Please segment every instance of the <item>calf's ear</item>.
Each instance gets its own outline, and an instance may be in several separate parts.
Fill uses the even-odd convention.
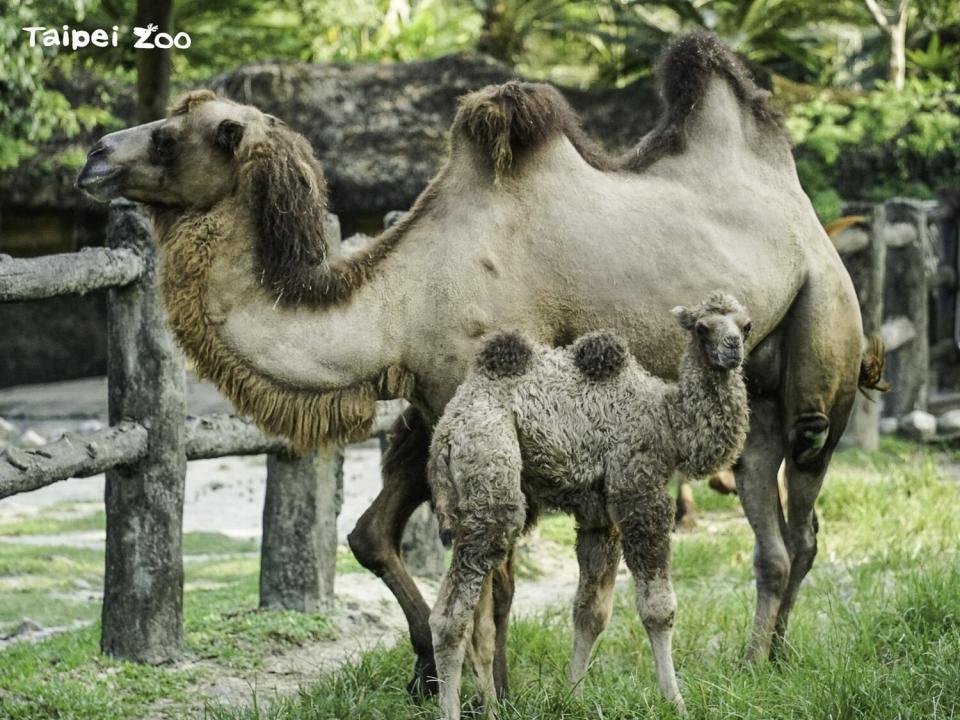
[[[687,330],[692,330],[696,321],[694,314],[686,307],[678,305],[671,309],[671,313],[683,329]]]

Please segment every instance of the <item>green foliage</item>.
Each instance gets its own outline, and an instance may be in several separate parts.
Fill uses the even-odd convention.
[[[797,146],[798,171],[802,184],[814,200],[823,221],[833,219],[839,212],[839,196],[849,200],[881,200],[898,193],[931,198],[939,189],[960,183],[960,94],[956,83],[933,76],[925,80],[909,79],[903,91],[898,92],[885,83],[866,93],[838,95],[835,91],[823,90],[811,99],[790,106],[786,129]],[[868,164],[850,174],[850,163],[855,161]],[[855,177],[857,186],[847,184],[849,177]]]

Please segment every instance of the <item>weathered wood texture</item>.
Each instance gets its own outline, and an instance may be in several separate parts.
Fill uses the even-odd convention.
[[[144,270],[143,259],[129,248],[85,248],[78,252],[52,255],[38,258],[18,259],[0,254],[0,302],[43,299],[71,293],[86,293],[94,290],[127,285],[140,277]]]
[[[128,419],[145,426],[149,433],[148,450],[140,462],[107,470],[105,499],[107,527],[101,646],[105,654],[148,663],[166,662],[178,658],[182,643],[182,514],[186,460],[184,444],[185,374],[182,359],[166,329],[156,289],[156,249],[148,219],[134,204],[115,201],[111,207],[108,239],[112,247],[128,247],[142,257],[146,269],[140,282],[125,288],[111,290],[108,315],[109,353],[109,417],[112,425]]]
[[[285,454],[268,455],[266,494],[263,515],[263,533],[260,576],[260,608],[312,612],[329,608],[333,603],[337,542],[337,519],[342,501],[343,452],[339,449],[326,452],[317,452],[302,458]]]
[[[882,232],[884,217],[882,206],[868,205],[850,205],[843,210],[845,215],[862,215],[864,220],[851,226],[833,238],[835,244],[856,288],[863,324],[864,335],[868,338],[881,332],[884,310],[884,292],[886,276],[886,248]],[[882,405],[881,397],[872,402],[858,393],[854,407],[842,444],[848,446],[855,446],[870,451],[877,449],[879,442],[879,423]]]
[[[283,438],[265,435],[252,421],[235,415],[221,414],[214,414],[200,417],[187,416],[185,424],[185,449],[188,460],[208,459],[217,457],[285,452],[290,448],[288,444]]]
[[[142,426],[132,422],[123,422],[98,432],[83,435],[67,434],[60,440],[37,448],[7,448],[0,456],[0,499],[16,494],[31,491],[73,477],[88,477],[105,471],[117,465],[131,464],[141,459],[146,452],[148,440],[147,430]]]
[[[884,305],[885,335],[891,335],[889,329],[905,326],[904,320],[908,321],[914,330],[911,337],[897,348],[890,341],[887,356],[888,379],[893,387],[884,399],[884,415],[900,417],[914,410],[926,410],[928,402],[929,370],[928,268],[932,266],[933,252],[929,238],[926,211],[923,203],[911,200],[895,199],[882,204],[883,220],[882,234],[886,247],[886,275]]]

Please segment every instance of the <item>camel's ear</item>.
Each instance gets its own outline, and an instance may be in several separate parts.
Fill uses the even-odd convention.
[[[683,329],[688,330],[692,330],[696,321],[694,314],[687,308],[683,306],[677,306],[671,309],[671,313]]]
[[[229,119],[224,119],[218,126],[215,141],[216,145],[230,155],[234,155],[243,137],[245,127],[242,123]]]

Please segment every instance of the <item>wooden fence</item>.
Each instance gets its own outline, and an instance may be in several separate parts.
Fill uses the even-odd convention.
[[[182,358],[165,327],[156,289],[157,251],[148,219],[135,204],[117,200],[110,207],[108,247],[31,259],[0,258],[0,302],[31,300],[108,288],[108,341],[109,428],[91,434],[71,435],[37,449],[9,448],[0,457],[0,499],[70,478],[81,478],[105,472],[106,544],[101,646],[104,652],[127,659],[155,663],[175,659],[181,651],[183,594],[182,521],[186,461],[232,455],[268,454],[260,575],[260,607],[309,611],[327,607],[332,600],[337,541],[336,524],[342,484],[342,450],[296,457],[282,439],[263,435],[250,421],[228,414],[185,419],[185,373]],[[397,404],[382,404],[372,435],[383,434],[397,414]]]
[[[881,334],[887,349],[886,375],[893,388],[875,404],[859,400],[850,428],[851,441],[868,449],[876,448],[879,416],[899,418],[915,410],[942,412],[960,406],[960,256],[960,197],[943,197],[939,202],[896,198],[877,204],[858,203],[846,206],[845,215],[860,219],[834,237],[834,242],[852,278],[858,294],[866,335]]]

